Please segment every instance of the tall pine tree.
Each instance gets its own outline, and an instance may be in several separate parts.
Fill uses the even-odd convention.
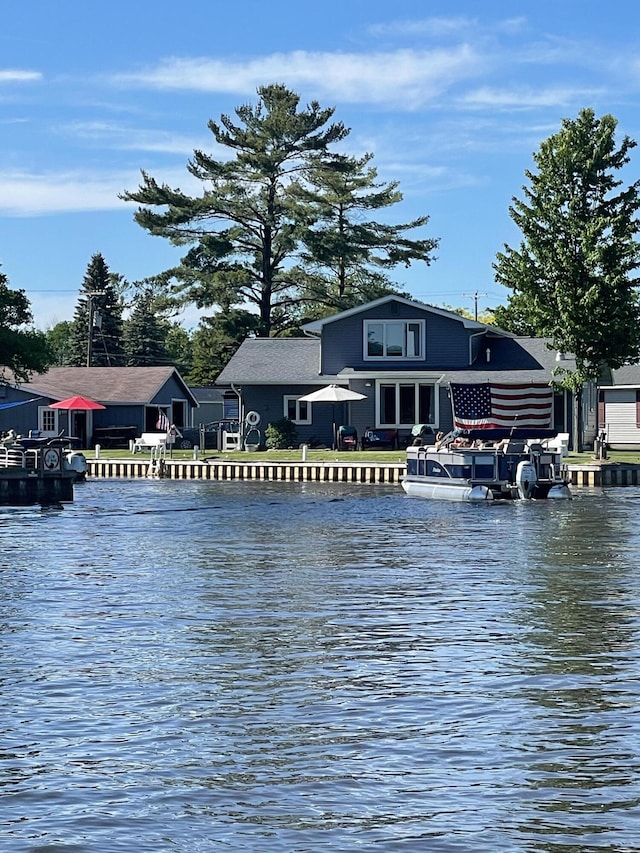
[[[426,216],[405,225],[387,226],[363,218],[363,214],[393,205],[402,198],[395,184],[377,185],[375,171],[368,166],[371,155],[359,159],[334,155],[333,146],[345,139],[349,131],[341,122],[330,123],[335,109],[321,109],[316,101],[301,109],[299,96],[278,83],[259,88],[257,104],[236,108],[237,122],[223,114],[220,123],[208,122],[217,144],[229,152],[230,158],[218,159],[196,150],[187,170],[205,185],[201,196],[195,198],[157,182],[145,172],[139,190],[122,194],[123,199],[139,203],[135,221],[152,234],[166,237],[177,245],[191,246],[178,267],[162,275],[177,282],[176,291],[199,307],[243,309],[247,306],[259,316],[258,335],[279,334],[295,327],[307,315],[363,302],[394,289],[386,275],[387,269],[419,259],[429,262],[437,240],[411,239],[404,232],[427,224]]]
[[[397,182],[383,183],[377,181],[377,170],[370,165],[373,155],[366,154],[361,158],[339,155],[330,158],[315,158],[312,167],[307,171],[305,184],[299,184],[297,190],[301,199],[316,210],[316,221],[303,232],[305,250],[302,255],[303,265],[297,270],[302,289],[303,302],[310,314],[325,314],[346,309],[398,290],[388,278],[387,271],[399,265],[409,266],[414,260],[430,264],[439,241],[433,238],[412,239],[405,233],[426,226],[430,217],[423,216],[408,223],[398,225],[382,224],[370,216],[401,202],[403,197]]]
[[[122,366],[124,357],[122,346],[122,308],[116,285],[120,280],[117,275],[111,273],[103,257],[99,252],[92,256],[83,280],[82,289],[76,306],[72,328],[70,361],[73,366]]]
[[[254,306],[260,319],[260,333],[266,336],[287,323],[287,305],[297,285],[287,271],[298,247],[301,229],[310,214],[291,193],[291,185],[307,164],[312,153],[325,153],[331,144],[343,139],[349,133],[341,122],[329,124],[334,109],[321,109],[316,101],[299,110],[299,96],[282,85],[271,85],[259,88],[257,105],[244,105],[236,109],[237,124],[227,115],[222,115],[220,124],[210,120],[209,126],[217,144],[235,154],[235,158],[218,160],[202,151],[195,151],[187,170],[206,187],[200,197],[191,197],[180,191],[158,183],[145,172],[139,191],[123,193],[123,198],[141,204],[134,219],[152,234],[169,238],[175,245],[191,245],[180,266],[172,271],[189,299],[201,307],[248,303]]]
[[[168,322],[158,315],[154,297],[150,290],[141,290],[133,299],[129,316],[124,323],[122,339],[125,363],[129,366],[143,366],[166,365],[170,360],[166,345],[166,337],[168,330]]]

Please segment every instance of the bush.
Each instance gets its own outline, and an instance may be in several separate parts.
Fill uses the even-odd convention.
[[[296,446],[297,442],[297,433],[294,423],[288,418],[284,417],[278,421],[268,424],[265,431],[267,449],[285,449]]]

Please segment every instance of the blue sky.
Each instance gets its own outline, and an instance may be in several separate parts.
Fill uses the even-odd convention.
[[[398,180],[405,199],[388,214],[399,223],[427,213],[431,218],[426,234],[441,238],[435,263],[395,271],[394,279],[415,297],[431,303],[473,308],[473,293],[481,294],[480,309],[506,301],[507,292],[493,281],[492,261],[505,242],[515,246],[520,238],[507,212],[512,197],[519,194],[540,143],[586,106],[618,118],[618,141],[625,133],[640,142],[640,14],[635,3],[578,1],[498,2],[325,0],[321,3],[191,0],[183,4],[161,0],[109,0],[108,4],[74,0],[4,3],[0,31],[0,264],[12,287],[25,289],[40,329],[71,317],[91,254],[102,252],[111,270],[134,282],[171,266],[180,254],[165,240],[149,237],[133,220],[133,206],[118,200],[118,193],[138,187],[141,169],[173,186],[198,193],[185,168],[195,147],[216,153],[207,121],[255,99],[257,86],[279,81],[300,94],[303,104],[315,98],[352,129],[343,149],[355,155],[371,151],[381,180]],[[636,149],[623,179],[628,182],[638,179],[640,149]],[[184,316],[185,325],[194,326],[199,314],[192,310]]]

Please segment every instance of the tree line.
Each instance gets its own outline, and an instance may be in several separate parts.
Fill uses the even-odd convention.
[[[203,187],[197,196],[165,185],[143,171],[141,186],[120,196],[138,205],[133,218],[145,231],[186,249],[178,265],[131,286],[110,271],[101,255],[91,258],[73,321],[56,326],[44,336],[53,363],[82,365],[176,363],[193,384],[211,383],[245,336],[296,335],[304,323],[401,290],[390,276],[396,266],[433,262],[439,239],[424,234],[429,218],[425,215],[401,224],[389,224],[387,211],[403,200],[397,182],[380,182],[370,153],[352,157],[336,150],[350,131],[315,101],[302,108],[299,96],[279,83],[259,88],[257,103],[237,106],[234,117],[223,114],[219,122],[209,121],[215,155],[196,150],[186,169]],[[564,119],[560,131],[547,139],[533,156],[535,168],[525,172],[524,198],[513,198],[509,213],[523,236],[519,247],[503,246],[494,263],[495,280],[511,291],[506,304],[490,309],[494,324],[510,332],[549,338],[549,347],[576,355],[576,370],[555,376],[558,384],[579,392],[584,382],[622,364],[640,361],[640,309],[636,271],[640,265],[637,212],[640,207],[640,181],[624,186],[618,172],[628,165],[635,141],[626,136],[616,145],[617,120],[609,114],[598,119],[591,109],[583,109],[575,120]],[[191,304],[204,311],[198,329],[189,334],[171,319],[177,309]]]

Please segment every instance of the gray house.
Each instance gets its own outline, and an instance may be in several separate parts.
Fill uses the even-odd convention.
[[[608,446],[614,450],[637,450],[640,446],[640,365],[636,364],[627,366],[611,371],[610,380],[599,386],[598,413],[599,428],[604,431]]]
[[[551,351],[543,339],[519,337],[448,311],[398,296],[390,295],[304,326],[305,338],[258,338],[245,340],[218,378],[218,384],[230,386],[241,399],[241,419],[250,411],[259,414],[261,428],[286,416],[294,422],[300,442],[332,444],[332,423],[354,426],[360,436],[368,429],[390,429],[407,438],[415,424],[428,424],[445,431],[453,426],[449,383],[504,382],[550,382],[559,358],[570,370],[572,361]],[[365,395],[359,402],[333,404],[304,402],[300,397],[332,383]],[[554,395],[554,426],[558,432],[571,432],[571,405],[567,394]],[[587,395],[585,417],[589,431],[595,435],[596,401]]]
[[[12,428],[23,435],[32,430],[39,430],[41,434],[54,436],[63,430],[68,434],[78,437],[83,447],[90,447],[97,443],[103,446],[128,446],[129,439],[142,433],[155,431],[161,413],[179,428],[193,423],[198,401],[175,368],[169,367],[55,367],[42,374],[33,374],[29,383],[0,384],[0,430]],[[51,404],[80,394],[101,404],[106,408],[93,411],[68,411],[50,408]]]

